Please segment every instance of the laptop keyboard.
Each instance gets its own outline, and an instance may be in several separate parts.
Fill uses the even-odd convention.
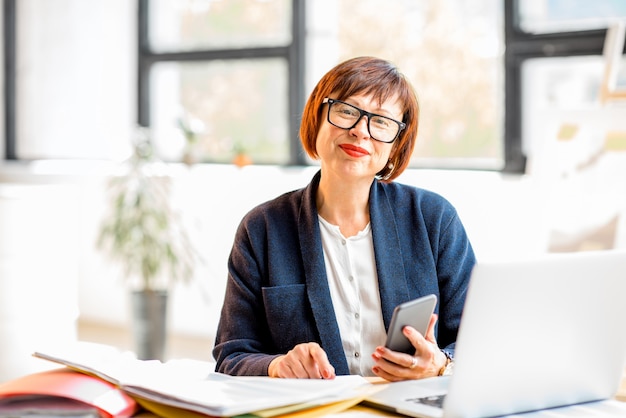
[[[443,395],[427,396],[428,397],[410,398],[406,399],[407,402],[411,402],[415,403],[422,404],[438,408],[443,408],[443,403],[445,398],[445,394],[441,394]]]

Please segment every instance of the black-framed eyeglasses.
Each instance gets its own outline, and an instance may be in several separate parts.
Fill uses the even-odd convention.
[[[367,127],[371,138],[380,142],[391,143],[395,141],[401,131],[406,128],[406,124],[388,117],[368,112],[350,104],[342,101],[329,98],[325,98],[322,103],[328,103],[327,121],[338,128],[349,130],[356,126],[363,116],[367,116]]]

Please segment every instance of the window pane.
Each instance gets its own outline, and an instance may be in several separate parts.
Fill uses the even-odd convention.
[[[169,51],[183,51],[209,49],[222,49],[248,47],[277,46],[288,45],[291,41],[291,0],[283,0],[150,0],[150,43],[153,50],[158,52]]]
[[[151,79],[152,99],[151,120],[155,144],[160,155],[163,159],[178,161],[182,159],[185,152],[186,140],[178,124],[182,117],[197,135],[193,151],[196,161],[213,162],[231,162],[238,151],[242,150],[254,158],[254,163],[267,163],[282,164],[287,163],[289,154],[288,146],[287,93],[288,70],[286,61],[281,59],[212,61],[200,63],[161,63],[154,66]]]
[[[605,64],[602,56],[584,56],[580,57],[540,58],[526,60],[521,69],[523,90],[522,95],[522,131],[524,152],[528,157],[529,172],[534,171],[568,176],[587,169],[599,159],[607,149],[614,148],[615,135],[619,134],[622,139],[626,130],[626,103],[618,101],[602,103],[600,99],[600,87],[604,77]],[[617,83],[619,87],[626,85],[626,59],[622,59]]]
[[[133,41],[136,14],[132,4],[124,0],[85,2],[78,0],[23,0],[16,2],[17,10],[16,145],[18,159],[33,159],[65,158],[70,159],[122,159],[130,153],[129,128],[135,125],[133,56],[135,49]]]
[[[611,21],[617,17],[626,18],[626,1],[622,0],[525,0],[516,2],[518,6],[519,26],[523,31],[536,34],[599,29],[606,28]]]
[[[391,60],[409,77],[416,89],[420,101],[421,111],[418,143],[413,158],[413,166],[452,166],[498,168],[503,166],[503,33],[502,2],[490,0],[430,0],[426,1],[394,0],[384,1],[384,8],[379,0],[316,0],[307,3],[309,60],[306,79],[308,91],[327,70],[340,61],[358,55],[372,55]]]

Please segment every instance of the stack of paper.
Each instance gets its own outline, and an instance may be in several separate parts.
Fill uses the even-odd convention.
[[[158,414],[164,415],[163,406],[181,409],[207,415],[223,417],[245,414],[254,414],[265,418],[323,406],[331,406],[347,408],[357,403],[378,388],[359,376],[339,376],[332,380],[292,379],[279,379],[266,377],[231,376],[214,372],[214,363],[192,360],[171,360],[167,362],[138,360],[130,353],[121,352],[112,347],[98,344],[80,342],[73,346],[45,352],[35,352],[34,356],[62,364],[75,370],[97,376],[114,384],[126,393],[138,400],[147,409],[161,408]]]

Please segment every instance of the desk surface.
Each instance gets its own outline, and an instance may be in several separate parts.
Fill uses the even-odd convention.
[[[387,417],[405,417],[402,415],[396,414],[361,405],[357,405],[339,414],[333,414],[336,416],[341,415],[342,418]],[[615,399],[626,403],[626,369],[625,367],[620,386],[615,396]],[[137,418],[155,418],[157,416],[150,412],[143,411],[134,416]],[[564,417],[571,416],[582,416],[584,415],[557,414],[553,414],[549,416],[553,418],[560,416]],[[541,411],[528,416],[530,418],[536,417],[540,418],[543,417]],[[373,383],[383,383],[386,381],[376,378],[370,379]],[[615,416],[624,416],[624,412],[626,412],[626,405],[625,403],[623,410],[620,408],[621,413]],[[574,414],[578,414],[580,412],[574,412]],[[612,416],[614,415],[602,415],[605,416]]]

